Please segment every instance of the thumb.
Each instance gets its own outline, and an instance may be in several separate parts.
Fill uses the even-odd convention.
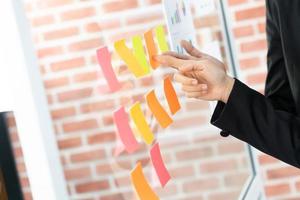
[[[207,55],[201,52],[197,49],[189,42],[185,40],[183,40],[182,42],[181,40],[181,45],[186,51],[189,55],[199,58],[201,58]]]

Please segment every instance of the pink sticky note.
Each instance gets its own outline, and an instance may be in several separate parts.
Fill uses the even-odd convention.
[[[168,171],[165,166],[164,162],[161,155],[160,148],[158,143],[155,143],[153,147],[151,148],[150,152],[151,160],[155,170],[160,182],[162,187],[164,187],[171,178],[171,177]]]
[[[115,112],[114,113],[114,120],[118,130],[119,137],[125,148],[128,153],[132,153],[136,150],[138,149],[138,144],[135,138],[131,128],[129,124],[129,120],[128,115],[125,110],[124,107],[121,107],[120,109]]]
[[[120,89],[121,87],[121,86],[116,76],[111,63],[111,55],[107,47],[103,47],[97,50],[97,58],[98,62],[101,67],[105,78],[109,86],[111,91],[114,92]]]

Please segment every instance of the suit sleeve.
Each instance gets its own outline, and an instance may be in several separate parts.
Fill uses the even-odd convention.
[[[218,103],[211,120],[212,124],[233,136],[248,143],[254,147],[293,166],[300,168],[300,118],[294,114],[294,104],[287,80],[284,62],[281,50],[281,44],[276,25],[273,20],[270,6],[267,0],[267,30],[269,47],[268,56],[268,75],[266,87],[266,96],[255,91],[236,79],[233,89],[228,100],[227,104],[220,102]]]

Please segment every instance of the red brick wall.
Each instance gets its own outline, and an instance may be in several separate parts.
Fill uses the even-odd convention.
[[[163,199],[173,199],[178,196],[184,199],[232,200],[237,198],[250,171],[249,165],[243,144],[232,137],[224,139],[219,136],[217,131],[208,125],[210,112],[208,103],[185,99],[180,93],[183,110],[175,116],[175,122],[167,132],[159,130],[162,153],[173,178],[164,190],[160,189],[150,167],[148,156],[149,148],[145,146],[135,155],[122,155],[116,158],[112,156],[115,145],[115,129],[112,119],[112,112],[122,104],[128,109],[133,102],[138,100],[144,103],[143,96],[147,91],[160,85],[165,72],[139,80],[134,79],[117,55],[113,54],[113,63],[123,86],[122,91],[116,94],[109,93],[107,87],[95,58],[95,49],[106,44],[112,50],[112,43],[118,39],[129,38],[135,34],[141,34],[153,26],[164,23],[159,0],[107,0],[103,1],[55,0],[41,0],[27,2],[26,7],[32,28],[32,32],[48,99],[54,127],[69,193],[71,199],[123,199],[123,196],[133,199],[129,173],[137,160],[141,160],[145,167],[145,172],[152,185]],[[241,68],[242,79],[259,91],[263,91],[266,68],[265,11],[263,0],[229,0],[235,43]],[[299,171],[261,153],[259,159],[262,166],[261,170],[268,199],[286,199],[300,195]],[[216,12],[201,17],[195,12],[195,23],[199,45],[202,46],[208,31],[213,40],[221,40],[220,28]],[[21,148],[12,114],[8,117],[15,154],[23,188],[26,199],[32,199]]]

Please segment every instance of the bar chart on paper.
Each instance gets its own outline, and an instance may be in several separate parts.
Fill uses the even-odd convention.
[[[169,34],[171,41],[171,46],[172,50],[182,54],[185,52],[184,51],[180,44],[181,40],[186,40],[194,44],[196,43],[195,30],[192,17],[190,4],[188,0],[165,0],[163,2],[164,4],[164,8],[165,16],[167,23],[168,30],[170,35]]]

